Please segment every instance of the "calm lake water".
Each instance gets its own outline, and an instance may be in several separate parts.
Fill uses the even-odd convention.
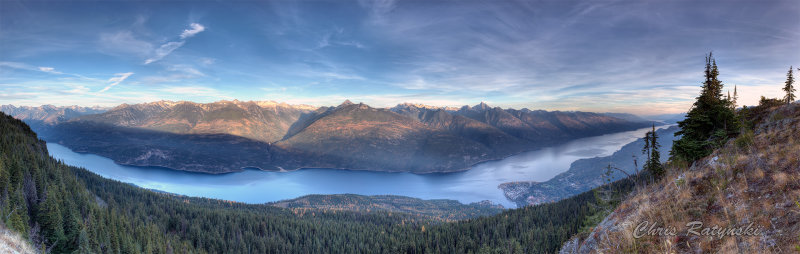
[[[47,147],[53,157],[62,160],[67,164],[85,168],[104,177],[134,184],[142,187],[190,196],[205,197],[251,203],[261,203],[294,198],[309,194],[339,194],[348,193],[366,195],[378,195],[385,194],[409,196],[425,199],[451,199],[466,203],[488,200],[509,207],[516,206],[505,198],[498,185],[509,181],[545,181],[568,169],[571,163],[577,159],[611,155],[624,145],[644,136],[649,128],[642,129],[574,140],[560,145],[520,154],[501,160],[482,163],[465,172],[420,175],[408,173],[393,173],[328,169],[306,169],[288,172],[269,172],[254,170],[218,175],[194,173],[151,167],[138,167],[118,165],[110,159],[92,154],[78,154],[61,145],[48,142]]]

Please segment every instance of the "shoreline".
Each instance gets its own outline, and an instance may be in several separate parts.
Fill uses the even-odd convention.
[[[476,162],[467,167],[453,169],[449,170],[433,171],[409,171],[387,170],[366,169],[335,167],[303,166],[287,169],[280,166],[275,166],[277,170],[264,169],[257,166],[246,166],[233,170],[229,170],[218,172],[182,169],[170,166],[149,164],[135,164],[125,163],[110,157],[86,151],[77,151],[72,149],[68,145],[53,141],[55,143],[65,147],[76,153],[83,154],[89,154],[96,155],[111,159],[114,163],[119,165],[143,168],[151,167],[192,173],[214,175],[222,175],[243,172],[249,170],[253,170],[266,172],[287,173],[309,169],[330,169],[335,170],[358,171],[393,173],[409,173],[417,175],[427,175],[444,174],[459,173],[468,171],[479,165],[496,161],[504,160],[514,156],[537,151],[551,147],[561,145],[581,139],[599,137],[606,135],[611,135],[631,131],[635,131],[642,128],[637,129],[608,133],[599,135],[589,136],[558,142],[552,142],[546,145],[524,150],[497,158],[484,159]],[[670,126],[670,124],[665,124],[656,127]],[[524,181],[519,179],[517,182]]]

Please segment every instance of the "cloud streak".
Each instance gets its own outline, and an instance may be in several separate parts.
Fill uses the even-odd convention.
[[[146,59],[144,63],[145,65],[158,61],[162,59],[177,49],[185,44],[185,41],[179,41],[177,42],[169,42],[162,45],[157,49],[155,50],[154,55],[150,58]]]
[[[205,27],[197,23],[192,23],[189,29],[185,29],[180,35],[181,41],[173,41],[165,43],[155,50],[151,57],[145,60],[144,64],[147,65],[160,60],[167,56],[177,49],[181,47],[186,43],[186,39],[194,36],[199,33],[204,31]]]
[[[113,74],[116,76],[109,79],[110,80],[107,81],[111,83],[99,91],[97,92],[99,93],[103,93],[107,91],[113,87],[119,84],[129,77],[135,73],[132,72],[129,72],[125,73],[121,73]]]
[[[38,67],[24,63],[16,62],[10,62],[0,61],[0,67],[6,67],[15,69],[31,71],[35,71],[53,74],[64,74],[63,72],[57,71],[52,67],[46,67],[42,66]]]
[[[195,35],[201,32],[205,31],[205,27],[203,25],[196,23],[191,23],[189,29],[186,29],[181,33],[180,38],[182,39],[186,39]]]

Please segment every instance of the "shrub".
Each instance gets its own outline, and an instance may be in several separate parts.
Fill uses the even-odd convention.
[[[743,149],[747,148],[754,144],[754,140],[753,133],[751,130],[747,130],[738,137],[736,138],[734,142],[737,147]]]

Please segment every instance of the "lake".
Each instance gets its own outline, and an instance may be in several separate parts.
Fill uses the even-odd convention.
[[[579,159],[610,155],[624,145],[644,136],[650,127],[636,130],[579,139],[555,146],[523,153],[500,160],[481,163],[467,171],[452,173],[426,174],[396,173],[327,169],[305,169],[287,172],[271,172],[254,170],[218,175],[195,173],[152,167],[141,167],[118,165],[110,159],[98,155],[77,153],[59,144],[46,143],[51,156],[73,166],[83,167],[101,176],[137,185],[141,187],[190,196],[211,198],[251,203],[262,203],[289,199],[310,194],[343,194],[380,195],[384,194],[408,196],[426,199],[451,199],[466,203],[488,200],[509,207],[516,206],[506,199],[497,185],[512,181],[545,181],[568,169],[572,162]]]

